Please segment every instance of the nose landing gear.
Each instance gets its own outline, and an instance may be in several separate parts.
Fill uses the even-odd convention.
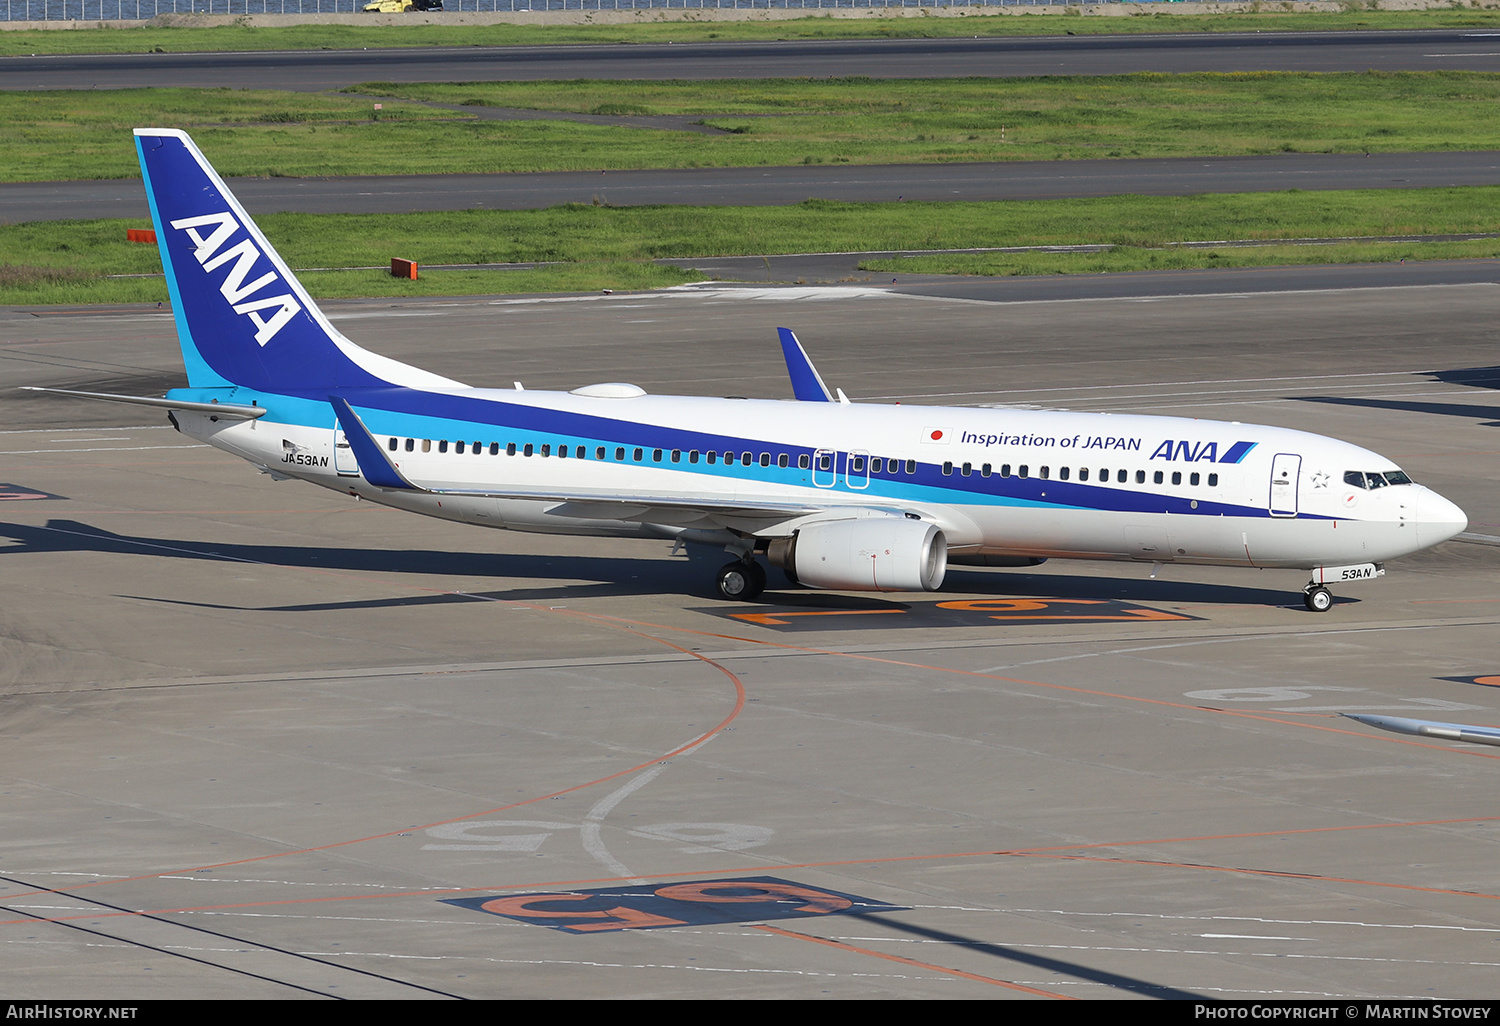
[[[1319,584],[1310,583],[1304,590],[1304,602],[1308,610],[1320,613],[1328,611],[1333,603],[1333,597],[1329,589]]]

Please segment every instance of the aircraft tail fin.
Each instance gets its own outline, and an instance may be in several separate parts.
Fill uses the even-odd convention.
[[[389,385],[453,387],[461,384],[367,352],[347,340],[334,328],[187,134],[177,129],[135,129],[137,149],[190,385],[197,387],[242,386],[263,391],[296,391]]]

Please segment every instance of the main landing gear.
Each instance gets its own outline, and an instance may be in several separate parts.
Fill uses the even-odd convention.
[[[1327,588],[1318,584],[1310,583],[1304,590],[1304,602],[1308,610],[1320,613],[1328,611],[1333,604],[1333,596]]]
[[[719,595],[726,600],[743,601],[751,601],[760,596],[767,582],[766,570],[751,556],[745,559],[736,560],[726,564],[720,568],[716,576],[716,584]]]

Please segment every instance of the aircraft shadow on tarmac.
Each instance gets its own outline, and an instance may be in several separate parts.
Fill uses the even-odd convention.
[[[1122,990],[1168,1000],[1203,1000],[1203,995],[1114,973],[1051,957],[924,927],[886,915],[862,913],[855,916],[896,931],[968,949],[1037,968],[1083,979]]]
[[[1500,405],[1491,405],[1368,398],[1321,396],[1301,396],[1300,401],[1359,407],[1467,418],[1482,421],[1481,426],[1500,427]],[[1491,389],[1500,388],[1500,367],[1466,368],[1429,372],[1429,376],[1441,382]]]
[[[11,541],[0,553],[11,556],[40,552],[104,552],[324,570],[464,578],[527,579],[527,587],[392,596],[359,601],[250,607],[231,604],[187,603],[223,608],[278,612],[415,607],[477,601],[539,602],[578,598],[676,594],[702,596],[711,589],[712,572],[726,557],[716,550],[691,550],[689,559],[543,555],[352,547],[260,545],[124,535],[76,521],[55,518],[42,526],[0,522],[0,538]],[[803,590],[787,583],[758,603],[719,603],[702,611],[724,616],[782,608],[813,613],[838,609],[851,612],[883,610],[916,612],[908,626],[951,626],[993,624],[994,614],[1017,609],[1010,598],[983,599],[987,596],[1017,596],[1082,608],[1054,609],[1056,616],[1008,616],[1009,621],[1122,619],[1092,614],[1135,603],[1286,606],[1297,597],[1295,589],[1211,584],[1190,581],[1022,572],[957,570],[950,574],[948,591],[910,602]],[[967,612],[984,616],[954,616],[952,606],[966,604],[962,596],[982,596]],[[1119,572],[1145,574],[1144,566],[1122,567]],[[549,579],[568,581],[552,586],[534,584]],[[819,621],[829,628],[846,626],[830,620]],[[1170,619],[1196,619],[1179,613]]]

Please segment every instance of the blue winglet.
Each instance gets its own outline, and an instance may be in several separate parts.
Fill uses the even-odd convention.
[[[792,330],[785,328],[777,328],[795,398],[801,401],[830,402],[834,399]]]
[[[363,477],[372,485],[382,488],[420,491],[409,482],[390,461],[346,400],[338,396],[328,396],[341,428],[351,448]]]

